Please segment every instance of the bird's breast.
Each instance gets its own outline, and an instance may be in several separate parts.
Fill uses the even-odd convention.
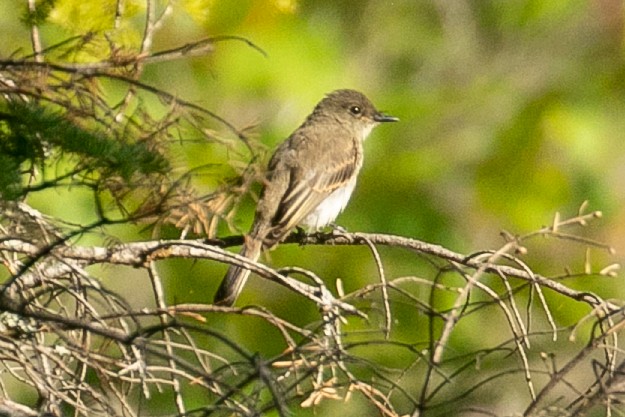
[[[342,187],[335,190],[330,194],[308,215],[302,220],[301,225],[311,229],[317,230],[333,222],[346,206],[356,185],[356,175],[352,175],[354,176]]]

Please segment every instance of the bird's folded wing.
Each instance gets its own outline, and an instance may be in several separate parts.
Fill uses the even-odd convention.
[[[278,242],[307,216],[326,198],[334,191],[347,185],[357,168],[355,159],[343,160],[339,163],[334,163],[324,169],[315,169],[317,170],[295,168],[291,170],[289,185],[283,197],[272,223],[272,231],[267,237]]]

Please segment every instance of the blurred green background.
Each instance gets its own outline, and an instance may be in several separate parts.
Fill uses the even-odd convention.
[[[324,94],[340,87],[362,90],[380,109],[401,119],[400,123],[378,127],[365,144],[365,164],[352,200],[337,222],[348,230],[397,234],[440,244],[463,254],[502,246],[501,229],[521,235],[551,223],[556,211],[564,217],[575,215],[582,202],[588,199],[591,210],[601,210],[605,216],[578,233],[614,246],[616,255],[593,249],[591,259],[598,267],[622,260],[625,247],[625,111],[624,8],[620,0],[396,1],[182,0],[176,3],[154,39],[154,52],[175,47],[212,35],[241,35],[262,49],[266,56],[240,42],[219,42],[213,54],[147,66],[142,81],[212,110],[240,128],[251,127],[251,134],[272,149],[298,126]],[[273,251],[267,261],[273,266],[294,265],[309,268],[330,282],[340,276],[348,292],[378,280],[375,265],[366,247],[342,248],[284,246]],[[110,29],[116,1],[93,2],[58,0],[48,22],[40,27],[46,44],[53,44],[75,34]],[[168,297],[178,302],[209,301],[225,270],[224,265],[178,261],[160,264],[169,282]],[[265,305],[284,317],[299,317],[303,323],[316,314],[314,306],[291,302],[295,296],[275,285],[252,278],[239,302]],[[543,273],[562,273],[565,267],[581,271],[586,248],[552,240],[529,247],[530,266]],[[30,50],[28,28],[19,22],[18,2],[6,1],[0,19],[4,41],[0,51],[4,57]],[[231,331],[250,349],[277,355],[284,347],[262,333],[268,330],[256,323],[216,321],[214,326]],[[144,8],[142,1],[129,1],[123,27],[115,32],[119,42],[134,46],[141,39]],[[389,279],[428,270],[412,254],[382,250]],[[228,155],[211,145],[194,145],[177,162],[189,168]],[[592,289],[607,298],[624,298],[625,292],[617,278],[571,281],[574,286]],[[399,312],[396,338],[416,342],[425,340],[412,318]],[[245,201],[235,220],[242,232],[250,226],[254,209],[252,200]],[[35,198],[33,204],[46,213],[64,216],[67,205]],[[559,323],[568,326],[588,310],[564,309]],[[110,282],[121,290],[135,288],[135,280],[119,281],[119,273]],[[463,333],[469,345],[476,332]],[[148,290],[144,302],[152,301]]]

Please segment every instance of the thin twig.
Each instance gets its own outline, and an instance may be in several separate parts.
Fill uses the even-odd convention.
[[[392,323],[392,319],[389,299],[387,282],[382,261],[380,256],[375,246],[370,240],[364,239],[365,242],[371,251],[374,259],[376,263],[381,283],[381,287],[385,316],[385,327],[384,325],[385,338],[388,340],[390,336]]]
[[[36,23],[36,17],[37,9],[36,0],[28,0],[28,8],[30,15],[30,20],[32,20],[32,23],[30,27],[31,31],[31,40],[33,48],[35,62],[40,63],[44,63],[44,57],[42,53],[42,43],[38,27]]]
[[[174,401],[176,405],[178,413],[181,415],[185,415],[185,407],[181,390],[180,382],[176,375],[177,368],[176,363],[173,359],[175,356],[171,343],[171,338],[167,328],[167,324],[170,318],[167,313],[163,313],[168,310],[163,289],[162,282],[153,262],[150,262],[147,269],[148,271],[158,309],[164,312],[158,315],[163,327],[163,340],[165,344],[165,348],[169,358],[169,366],[172,371],[171,375],[171,379],[174,397]]]

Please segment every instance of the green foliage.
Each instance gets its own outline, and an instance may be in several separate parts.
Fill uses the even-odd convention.
[[[22,192],[21,177],[19,170],[19,165],[16,159],[9,155],[8,154],[0,153],[0,164],[3,168],[0,171],[0,198],[8,200],[14,200],[20,197]]]
[[[55,0],[56,6],[50,15],[50,21],[66,29],[75,33],[84,33],[90,31],[100,31],[113,30],[115,22],[114,16],[118,8],[123,12],[125,17],[131,17],[136,15],[145,7],[142,2],[134,0],[124,1],[122,6],[118,1],[112,0],[95,1],[65,0]],[[129,21],[124,19],[123,25],[128,25]]]
[[[35,2],[34,10],[30,10],[27,4],[24,5],[25,9],[22,15],[21,20],[24,24],[28,26],[35,25],[41,25],[46,22],[51,12],[54,8],[56,4],[57,0],[42,0]]]
[[[128,183],[135,174],[146,175],[156,173],[165,173],[169,166],[168,161],[159,153],[148,148],[146,143],[114,137],[97,128],[83,128],[65,117],[59,112],[53,112],[39,105],[16,102],[8,102],[6,113],[0,115],[2,123],[0,131],[0,151],[5,169],[0,174],[0,192],[4,198],[11,199],[19,197],[22,165],[27,161],[32,165],[50,164],[46,157],[54,153],[66,156],[75,161],[77,168],[86,172],[94,172],[103,177],[118,176]]]

